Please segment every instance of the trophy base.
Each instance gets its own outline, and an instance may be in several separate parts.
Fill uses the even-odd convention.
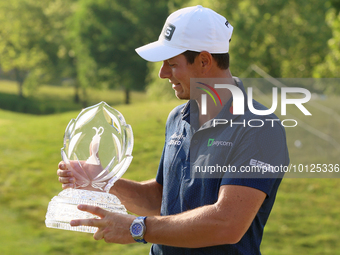
[[[111,212],[127,214],[125,207],[121,204],[119,199],[115,196],[111,194],[103,192],[92,191],[77,189],[73,189],[69,188],[64,190],[58,194],[58,196],[53,197],[48,206],[45,223],[47,227],[81,232],[94,233],[97,231],[97,227],[84,226],[80,226],[74,227],[70,226],[70,221],[74,219],[80,219],[99,218],[99,217],[90,213],[78,210],[76,205],[83,204],[97,206]]]

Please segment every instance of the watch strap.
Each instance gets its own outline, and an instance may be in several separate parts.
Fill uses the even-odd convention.
[[[131,226],[137,222],[135,221],[137,221],[143,225],[144,230],[142,236],[136,236],[132,235],[132,236],[136,242],[141,243],[147,244],[145,243],[147,243],[144,238],[144,235],[146,231],[145,219],[148,217],[144,216],[140,216],[136,218],[135,218]]]

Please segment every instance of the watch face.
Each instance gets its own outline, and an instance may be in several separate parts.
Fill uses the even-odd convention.
[[[132,234],[136,236],[140,236],[142,234],[143,228],[142,224],[140,223],[134,223],[131,230]]]

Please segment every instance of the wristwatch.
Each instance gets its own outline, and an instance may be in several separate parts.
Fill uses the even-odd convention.
[[[140,216],[140,217],[135,218],[130,227],[130,232],[135,241],[137,242],[146,244],[147,243],[144,239],[144,235],[146,231],[145,219],[148,217],[144,217]]]

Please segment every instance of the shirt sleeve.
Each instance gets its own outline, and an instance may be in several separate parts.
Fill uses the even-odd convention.
[[[264,126],[260,128],[250,128],[246,130],[233,153],[231,162],[227,163],[239,173],[240,172],[255,166],[259,167],[264,166],[270,167],[272,170],[281,168],[289,164],[289,158],[284,128],[276,123],[273,127],[270,125]],[[264,175],[261,173],[254,175],[244,172],[238,175],[232,175],[236,178],[232,178],[227,174],[224,175],[221,181],[221,185],[238,185],[251,187],[262,191],[269,196],[272,194],[273,187],[278,187],[278,178],[280,183],[283,174],[271,172]],[[257,178],[251,178],[255,176]],[[273,178],[267,178],[268,176]]]

